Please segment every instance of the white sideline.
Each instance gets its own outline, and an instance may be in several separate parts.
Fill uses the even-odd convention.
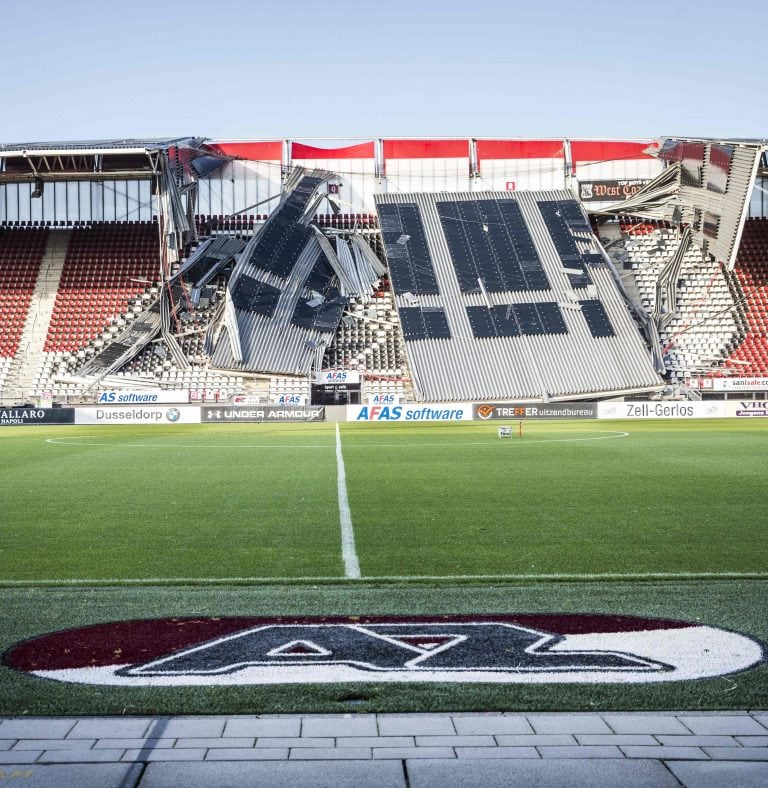
[[[342,452],[339,426],[337,422],[335,430],[336,436],[336,447],[338,490],[338,497],[341,531],[342,554],[345,570],[345,577],[353,579],[361,579],[361,574],[358,557],[356,552],[354,534],[349,506],[344,463]]]
[[[367,575],[364,579],[368,581],[395,581],[399,582],[418,581],[521,581],[592,581],[677,580],[768,579],[768,572],[727,572],[677,572],[529,574],[424,575]],[[352,577],[334,576],[317,576],[273,577],[267,576],[245,577],[194,577],[54,579],[0,580],[0,588],[35,586],[59,586],[80,585],[84,586],[131,585],[164,585],[187,584],[211,585],[227,583],[243,583],[276,584],[310,582],[322,582],[326,583],[341,582]],[[362,579],[359,574],[355,579]]]

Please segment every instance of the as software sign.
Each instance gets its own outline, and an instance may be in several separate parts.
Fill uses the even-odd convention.
[[[189,392],[185,390],[171,390],[156,389],[152,390],[106,390],[99,392],[96,398],[96,403],[101,405],[146,404],[160,404],[169,403],[180,404],[189,402]]]
[[[347,406],[347,421],[394,422],[433,421],[440,422],[472,421],[472,405],[468,403],[442,403],[440,404],[424,404],[394,405],[379,404]]]

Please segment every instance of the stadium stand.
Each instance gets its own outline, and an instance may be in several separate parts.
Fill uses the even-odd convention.
[[[736,281],[734,285],[739,288],[741,301],[741,312],[744,325],[744,335],[740,343],[725,360],[724,367],[741,375],[764,376],[768,374],[768,219],[761,217],[746,221],[735,269]]]
[[[48,228],[32,227],[0,228],[0,389],[1,391],[12,366],[14,358],[19,350],[42,261],[45,254],[48,237]]]
[[[719,263],[705,256],[695,244],[688,247],[677,272],[674,298],[658,303],[661,292],[659,277],[679,246],[681,233],[662,222],[646,222],[629,217],[622,217],[620,225],[624,241],[619,258],[632,275],[643,306],[649,314],[662,318],[659,336],[666,366],[672,379],[682,379],[718,366],[738,342],[739,331],[736,316],[736,306],[725,270]]]
[[[0,146],[0,395],[4,401],[89,401],[105,386],[184,388],[192,401],[219,401],[238,393],[267,403],[318,396],[319,370],[342,369],[361,375],[361,396],[385,395],[408,400],[571,399],[657,391],[667,383],[704,375],[765,375],[768,367],[765,313],[766,232],[764,220],[744,221],[757,173],[765,182],[767,145],[759,141],[647,140],[372,139],[331,146],[310,140],[212,141],[189,138]],[[34,173],[55,166],[57,183],[47,185]],[[609,194],[627,197],[619,205],[602,199]]]

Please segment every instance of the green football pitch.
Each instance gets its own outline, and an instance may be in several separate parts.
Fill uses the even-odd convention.
[[[362,581],[540,579],[619,579],[722,577],[768,577],[766,526],[768,422],[704,420],[693,422],[526,422],[523,437],[498,438],[496,422],[460,425],[366,424],[250,425],[12,428],[0,431],[0,468],[2,508],[2,585],[305,582],[356,581],[358,572]]]
[[[170,617],[432,615],[570,612],[682,619],[740,632],[767,642],[768,554],[766,527],[768,421],[704,420],[695,422],[527,422],[522,437],[498,438],[496,422],[455,425],[397,424],[227,425],[128,427],[12,427],[0,431],[0,652],[49,632],[107,622]],[[21,674],[0,663],[0,714],[146,714],[469,710],[720,709],[765,708],[768,703],[768,666],[711,679],[644,685],[342,684],[211,687],[104,687],[53,682]]]

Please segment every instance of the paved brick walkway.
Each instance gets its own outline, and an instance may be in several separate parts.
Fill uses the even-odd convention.
[[[389,786],[401,788],[532,785],[549,786],[687,786],[691,788],[768,786],[768,712],[674,713],[533,714],[497,713],[338,715],[279,715],[218,717],[0,718],[0,783],[10,785],[91,788],[158,788],[259,785],[272,786]]]

